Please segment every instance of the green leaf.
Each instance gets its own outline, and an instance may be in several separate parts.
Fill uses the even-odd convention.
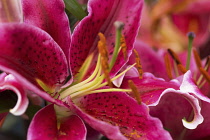
[[[87,15],[80,4],[75,0],[64,0],[65,5],[67,10],[73,15],[80,20],[81,20]]]
[[[25,113],[29,118],[31,121],[33,117],[35,115],[37,111],[38,111],[43,107],[36,105],[29,105]]]

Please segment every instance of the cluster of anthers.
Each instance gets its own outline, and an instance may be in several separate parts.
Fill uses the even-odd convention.
[[[136,63],[135,63],[128,68],[122,72],[113,77],[110,77],[110,72],[116,61],[117,57],[122,50],[122,52],[125,60],[126,58],[127,60],[127,48],[124,36],[122,35],[122,31],[124,24],[120,22],[116,22],[115,25],[117,30],[116,31],[116,39],[114,51],[112,56],[110,60],[108,53],[106,39],[104,35],[105,34],[100,33],[98,34],[99,38],[98,45],[98,56],[96,65],[94,70],[90,76],[86,79],[84,78],[87,74],[89,68],[94,57],[94,53],[91,53],[84,62],[79,71],[78,74],[76,74],[74,78],[76,79],[69,87],[62,89],[57,97],[57,98],[61,100],[65,99],[65,97],[70,96],[72,100],[73,99],[81,97],[89,94],[105,92],[132,92],[135,96],[139,104],[141,103],[140,95],[139,94],[137,88],[133,82],[132,80],[128,82],[130,89],[123,89],[115,87],[112,83],[113,81],[117,79],[128,71],[133,67],[134,67],[135,65],[139,72],[140,78],[142,78],[142,72],[143,74],[142,68],[140,63],[140,59],[138,53],[134,49],[134,52],[136,56]]]
[[[192,43],[195,36],[194,33],[190,32],[188,35],[189,40],[188,55],[187,59],[186,66],[183,65],[180,60],[178,56],[173,50],[169,49],[167,55],[166,53],[164,57],[167,73],[168,77],[171,79],[173,79],[173,69],[176,77],[179,76],[179,73],[183,74],[187,72],[190,68],[191,51],[193,52],[193,54],[196,64],[197,68],[200,73],[198,77],[198,72],[194,72],[194,78],[195,82],[200,89],[206,82],[210,83],[210,76],[208,72],[209,71],[210,63],[210,56],[208,56],[204,65],[204,67],[202,66],[202,62],[200,57],[196,50],[194,49],[192,50]],[[173,58],[174,62],[174,64],[172,67],[169,55]]]

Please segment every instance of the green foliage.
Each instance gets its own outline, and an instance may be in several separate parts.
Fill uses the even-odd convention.
[[[87,15],[85,11],[83,9],[81,5],[75,0],[64,0],[66,8],[68,11],[69,12],[79,20],[81,20]]]

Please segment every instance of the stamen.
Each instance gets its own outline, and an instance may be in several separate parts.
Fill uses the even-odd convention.
[[[204,77],[208,82],[209,84],[210,82],[210,76],[207,71],[205,71],[201,66],[199,69],[200,71]]]
[[[104,73],[106,81],[107,81],[109,86],[112,87],[113,87],[109,74],[110,68],[109,70],[108,57],[108,53],[106,45],[106,41],[105,36],[101,33],[98,34],[100,39],[98,43],[98,46],[99,52],[101,56],[101,61],[102,69]]]
[[[201,60],[201,58],[200,57],[195,49],[193,49],[194,58],[196,62],[197,68],[198,68],[202,67]]]
[[[125,60],[126,60],[128,56],[127,55],[127,45],[126,44],[124,35],[122,35],[120,40],[121,44],[120,46],[123,53],[124,59]]]
[[[180,62],[179,58],[173,50],[169,49],[168,50],[169,53],[176,63],[177,64],[181,64],[181,60]]]
[[[200,70],[201,74],[197,81],[197,86],[198,84],[200,88],[201,87],[205,84],[206,80],[205,80],[201,83],[202,80],[204,76]],[[210,57],[208,57],[205,64],[204,70],[207,71],[209,70],[210,64]],[[203,67],[201,67],[197,69],[201,70],[199,69]]]
[[[122,30],[124,26],[124,23],[118,21],[117,20],[114,24],[116,28],[116,38],[114,50],[112,58],[110,64],[110,69],[112,69],[112,66],[113,68],[115,62],[117,58],[120,47],[120,42],[122,41],[120,41],[122,33]]]
[[[167,74],[170,80],[171,79],[173,78],[172,73],[172,67],[170,61],[169,55],[167,52],[164,57],[164,58],[166,69]]]
[[[195,38],[195,34],[193,32],[189,32],[188,35],[189,42],[188,45],[188,55],[186,65],[186,69],[189,70],[190,64],[191,54],[193,39]]]
[[[132,92],[132,90],[128,89],[124,89],[114,88],[111,88],[107,89],[100,89],[87,92],[83,92],[83,94],[72,94],[71,97],[72,99],[80,97],[91,94],[97,93],[101,93],[104,92],[102,93],[109,92]]]
[[[77,77],[77,82],[78,82],[82,81],[85,75],[87,74],[88,70],[89,67],[92,61],[93,57],[93,53],[91,53],[87,58],[79,70],[78,74],[74,77]]]
[[[179,70],[184,74],[186,71],[187,73],[187,69],[181,64],[181,62],[175,52],[174,52],[170,49],[168,49],[169,54],[170,54],[176,63],[177,65]]]
[[[208,71],[210,67],[210,56],[208,56],[208,57],[205,64],[205,70]]]
[[[178,66],[178,68],[182,73],[183,74],[187,72],[186,68],[181,64],[176,65]]]
[[[117,79],[128,71],[136,65],[136,63],[135,63],[128,68],[116,76],[111,79],[111,81],[113,81]],[[104,83],[97,87],[100,88],[107,85],[107,82]]]
[[[62,99],[71,94],[78,91],[83,87],[85,87],[83,86],[88,84],[86,83],[88,83],[93,80],[95,80],[93,79],[101,74],[100,66],[101,66],[100,60],[101,58],[100,54],[99,54],[96,66],[94,71],[90,77],[85,80],[70,87],[68,87],[60,91],[60,99]]]
[[[142,77],[143,73],[143,71],[140,59],[138,52],[134,49],[133,50],[133,51],[135,55],[136,67],[138,71],[139,75],[139,79],[140,79],[144,78]]]
[[[131,87],[132,92],[138,103],[139,104],[141,104],[141,100],[140,93],[139,93],[137,88],[135,84],[134,84],[132,80],[129,80],[128,82],[130,89]]]

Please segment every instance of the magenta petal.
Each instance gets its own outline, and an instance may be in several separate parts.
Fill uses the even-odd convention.
[[[139,77],[125,77],[123,82],[121,86],[121,88],[129,88],[128,84],[128,80],[132,80],[135,84],[139,90],[140,94],[141,94],[142,102],[143,102],[148,105],[152,105],[159,100],[160,96],[161,96],[162,92],[168,88],[179,89],[180,83],[176,80],[172,80],[174,81],[167,82],[164,80],[160,78],[156,78],[155,76],[150,73],[144,73],[142,79],[139,79]],[[132,94],[131,96],[133,96]]]
[[[62,121],[59,131],[60,132],[59,139],[63,139],[66,140],[64,139],[75,140],[85,140],[86,138],[86,129],[84,124],[81,119],[78,116],[74,115],[73,115],[66,119],[67,120]]]
[[[0,90],[11,90],[17,94],[17,99],[18,97],[16,105],[15,104],[14,108],[10,109],[10,112],[15,115],[22,115],[26,110],[28,106],[29,100],[28,102],[27,93],[25,89],[24,89],[20,83],[16,79],[12,74],[8,75],[4,73],[0,75],[0,80],[1,78],[0,85]]]
[[[192,75],[191,71],[188,71],[188,73],[187,71],[183,77],[182,83],[180,87],[181,90],[185,92],[189,92],[190,90],[190,93],[194,95],[196,97],[206,102],[210,103],[210,98],[209,98],[200,92],[199,88],[197,86],[194,81],[192,77]]]
[[[134,99],[129,97],[126,93],[100,93],[98,94],[94,94],[86,96],[82,98],[77,102],[79,107],[75,106],[77,114],[87,123],[92,127],[103,134],[110,139],[118,139],[122,140],[127,139],[158,139],[167,140],[171,139],[171,138],[168,132],[164,130],[161,123],[158,119],[154,118],[149,115],[147,106],[143,104],[139,105]]]
[[[12,24],[0,24],[0,30],[1,34],[0,35],[0,69],[6,72],[11,73],[20,80],[25,78],[33,84],[37,85],[36,79],[40,80],[48,86],[49,88],[54,89],[58,87],[62,86],[66,79],[69,74],[68,71],[68,66],[66,58],[63,52],[50,36],[43,31],[38,28],[25,24],[16,24],[10,23]]]
[[[28,132],[27,139],[32,140],[38,140],[42,139],[47,140],[57,139],[59,140],[68,139],[81,140],[85,139],[86,134],[86,130],[84,125],[80,118],[76,116],[75,115],[71,116],[65,120],[62,121],[59,131],[58,129],[56,116],[53,103],[50,105],[40,110],[34,117],[29,127]]]
[[[156,77],[160,77],[166,79],[166,80],[169,79],[166,72],[164,61],[164,59],[162,59],[162,56],[158,55],[158,53],[154,51],[151,47],[146,44],[142,42],[137,40],[134,45],[134,49],[136,49],[139,54],[141,61],[142,67],[144,72],[149,72],[156,76]],[[135,54],[133,53],[130,58],[128,63],[132,65],[133,64],[135,63]]]
[[[38,27],[46,31],[57,43],[62,49],[69,60],[69,56],[70,40],[70,30],[68,18],[66,14],[65,13],[65,6],[63,0],[23,0],[22,3],[23,3],[24,21],[24,22]]]
[[[189,129],[194,129],[200,124],[203,122],[203,118],[200,112],[201,112],[201,109],[199,105],[198,99],[191,95],[189,94],[194,92],[193,90],[194,88],[189,86],[190,84],[191,83],[183,82],[181,84],[181,86],[180,86],[178,81],[177,80],[169,81],[171,82],[166,82],[163,80],[156,78],[152,75],[148,73],[146,73],[143,75],[143,79],[141,80],[137,78],[133,78],[125,79],[125,83],[122,84],[122,87],[127,87],[126,82],[128,80],[133,80],[133,81],[136,85],[138,88],[141,95],[142,101],[148,105],[149,106],[155,106],[159,104],[160,100],[164,95],[169,93],[178,94],[189,102],[193,108],[194,114],[194,119],[190,122],[188,122],[183,119],[182,121],[184,126]],[[183,87],[183,85],[185,85],[187,84],[188,86]],[[187,75],[189,72],[185,74]]]
[[[115,34],[116,30],[114,26],[114,21],[121,21],[125,23],[125,26],[123,32],[125,36],[128,50],[128,55],[130,55],[134,40],[136,36],[138,30],[140,17],[143,1],[141,0],[123,0],[125,1],[117,0],[108,0],[104,1],[98,0],[89,0],[88,7],[89,15],[82,20],[77,26],[74,31],[72,38],[71,51],[71,61],[71,65],[73,74],[75,74],[79,68],[86,58],[88,54],[95,50],[97,53],[97,49],[98,33],[103,32],[107,40],[108,51],[113,52],[113,48],[115,43]],[[122,53],[116,63],[118,65],[114,68],[114,72],[120,69],[125,62]]]

